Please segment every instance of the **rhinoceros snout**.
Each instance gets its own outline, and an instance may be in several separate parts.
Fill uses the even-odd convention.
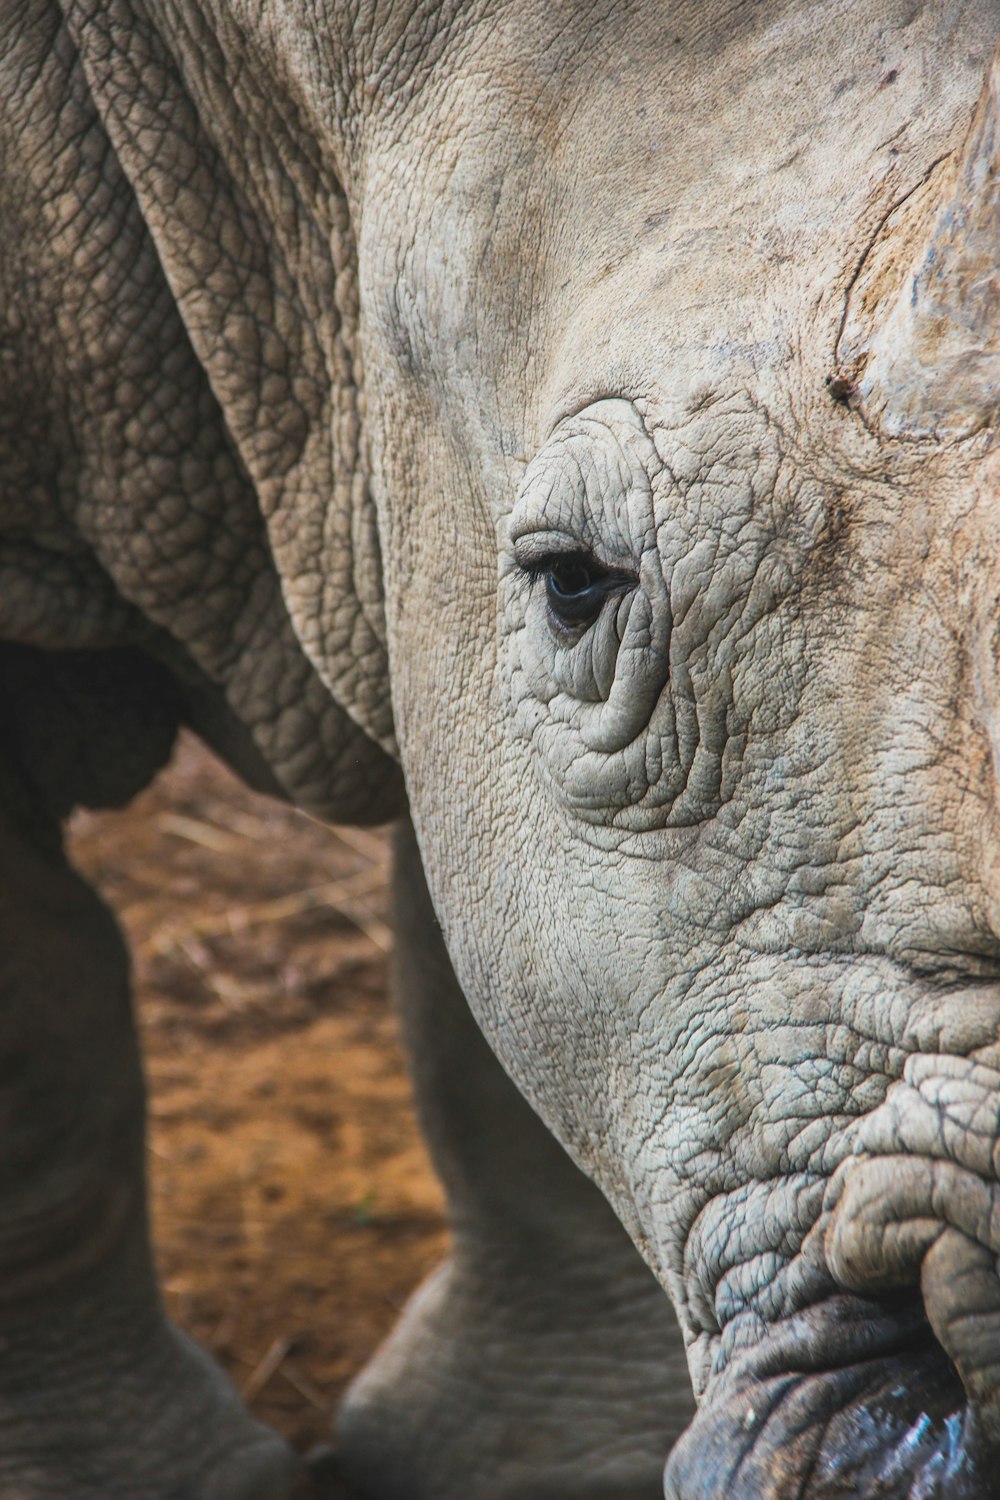
[[[733,1500],[830,1500],[877,1496],[882,1500],[988,1500],[1000,1495],[1000,1051],[994,1042],[964,1056],[923,1052],[909,1056],[901,1077],[859,1127],[856,1153],[841,1164],[830,1183],[821,1220],[803,1250],[817,1273],[810,1305],[772,1325],[765,1337],[710,1380],[700,1411],[666,1466],[668,1500],[702,1500],[724,1493]]]
[[[668,1500],[847,1500],[992,1500],[1000,1494],[1000,1454],[992,1415],[969,1395],[930,1328],[917,1296],[888,1293],[878,1299],[836,1295],[784,1324],[756,1350],[742,1357],[707,1394],[693,1422],[672,1452],[663,1478]]]
[[[1000,1438],[1000,1201],[1000,1048],[982,1048],[974,1058],[918,1054],[908,1059],[902,1079],[891,1087],[882,1106],[867,1117],[860,1135],[860,1155],[845,1164],[834,1187],[835,1204],[825,1238],[828,1265],[841,1286],[862,1294],[919,1284],[929,1325],[960,1377],[980,1427]]]

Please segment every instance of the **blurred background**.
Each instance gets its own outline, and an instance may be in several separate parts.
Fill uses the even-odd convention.
[[[131,945],[138,1016],[150,1093],[151,1204],[159,1265],[170,1314],[218,1357],[254,1412],[288,1436],[301,1451],[326,1438],[340,1393],[394,1321],[407,1296],[447,1248],[441,1197],[416,1130],[406,1072],[387,995],[388,913],[388,839],[377,831],[330,830],[247,791],[193,739],[183,738],[170,768],[123,813],[77,813],[69,829],[72,858],[115,910]]]

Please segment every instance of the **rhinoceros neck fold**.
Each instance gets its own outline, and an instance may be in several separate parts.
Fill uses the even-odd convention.
[[[328,759],[353,764],[397,757],[388,687],[378,534],[367,479],[361,367],[357,344],[358,297],[353,234],[343,192],[286,90],[268,88],[268,74],[228,13],[216,22],[179,6],[166,29],[152,9],[137,0],[125,29],[112,22],[105,6],[70,3],[66,14],[93,102],[153,244],[171,298],[213,400],[244,510],[252,509],[264,557],[231,632],[259,665],[266,655],[276,612],[285,613],[293,632],[267,692],[262,670],[244,696],[275,701],[248,705],[246,716],[258,725],[287,713],[293,687],[287,657],[302,651],[319,683],[298,690],[328,724],[316,736]],[[263,749],[296,798],[315,808],[325,797],[302,793],[289,731],[261,730],[273,743]],[[258,606],[265,573],[281,595],[266,611]]]

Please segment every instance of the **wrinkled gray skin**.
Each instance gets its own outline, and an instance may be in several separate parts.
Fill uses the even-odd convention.
[[[456,1248],[350,1395],[340,1424],[344,1463],[377,1500],[647,1500],[664,1484],[672,1500],[1000,1495],[1000,865],[998,859],[1000,524],[993,432],[1000,403],[997,0],[762,0],[757,5],[323,0],[0,0],[0,423],[0,672],[0,927],[0,1490],[18,1499],[259,1500],[288,1494],[291,1464],[206,1361],[164,1325],[149,1264],[142,1181],[142,1100],[121,946],[110,920],[63,862],[57,825],[71,805],[123,802],[165,760],[177,723],[189,722],[250,781],[327,818],[379,821],[410,811],[398,856],[399,986],[425,1124],[451,1199]],[[698,1406],[694,1418],[661,1285],[674,1303]]]

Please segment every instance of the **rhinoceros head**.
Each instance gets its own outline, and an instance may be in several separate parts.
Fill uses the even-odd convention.
[[[667,1466],[667,1493],[678,1496],[987,1495],[1000,1441],[1000,1044],[1000,926],[996,810],[1000,521],[992,440],[998,395],[996,71],[975,109],[996,37],[996,11],[975,3],[945,18],[931,8],[767,6],[737,20],[687,11],[471,22],[449,54],[367,120],[358,217],[368,399],[384,561],[396,728],[433,894],[460,975],[490,1041],[538,1110],[607,1195],[675,1301],[701,1410]]]

